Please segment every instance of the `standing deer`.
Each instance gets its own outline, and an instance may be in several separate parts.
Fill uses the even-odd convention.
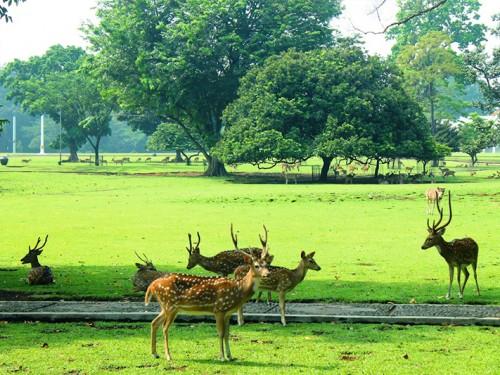
[[[300,170],[301,163],[300,161],[298,162],[290,163],[286,163],[286,162],[281,164],[282,170],[282,175],[284,176],[285,180],[285,184],[288,184],[288,177],[291,172],[296,169],[298,173]],[[292,174],[296,185],[297,183],[297,178],[296,173]]]
[[[263,277],[258,287],[259,291],[258,301],[263,290],[268,291],[268,302],[270,299],[270,292],[273,291],[279,293],[279,304],[280,308],[281,322],[284,326],[286,325],[285,312],[285,301],[286,293],[294,289],[297,285],[303,281],[309,269],[319,271],[321,268],[314,259],[315,252],[306,255],[305,251],[301,251],[301,259],[298,266],[295,269],[291,270],[284,267],[268,266],[269,274],[265,277]],[[242,278],[248,271],[248,266],[245,265],[238,268],[235,272],[235,278]],[[242,325],[244,321],[242,307],[238,311],[238,324]]]
[[[230,317],[236,311],[250,298],[259,284],[260,280],[268,274],[267,264],[264,259],[267,248],[263,248],[263,258],[256,258],[248,254],[244,254],[244,261],[250,266],[247,274],[241,279],[232,279],[217,277],[204,277],[180,274],[172,274],[166,277],[155,280],[148,288],[145,297],[145,302],[147,306],[154,294],[160,305],[161,313],[151,322],[151,350],[154,357],[158,358],[156,347],[156,334],[158,328],[162,323],[166,358],[169,362],[172,358],[169,350],[168,337],[168,331],[170,326],[179,312],[191,314],[199,314],[214,315],[219,338],[220,356],[221,361],[233,359],[230,350],[229,339]]]
[[[229,250],[223,251],[211,257],[207,257],[202,255],[199,248],[201,240],[199,233],[197,232],[198,240],[193,247],[191,236],[191,234],[188,235],[189,243],[189,247],[186,248],[189,254],[187,269],[190,269],[198,265],[208,271],[216,273],[222,276],[227,276],[233,273],[236,268],[244,264],[245,264],[245,257],[246,253],[250,253],[259,258],[262,254],[263,250],[258,248],[252,248],[238,249],[237,244],[237,238],[234,234],[231,227],[231,233],[235,250]],[[263,247],[267,245],[267,230],[264,225],[265,235],[265,239],[259,236]],[[266,252],[267,256],[266,260],[272,260],[272,257]]]
[[[426,191],[427,205],[427,214],[433,214],[436,203],[441,200],[443,195],[444,195],[445,189],[445,188],[438,187],[436,188],[430,188]]]
[[[134,276],[132,280],[135,291],[146,291],[149,286],[152,282],[158,278],[163,277],[168,275],[170,273],[158,271],[154,265],[151,260],[150,261],[144,253],[142,258],[136,251],[136,256],[144,263],[134,263],[138,269]]]
[[[450,299],[454,270],[455,266],[457,269],[457,279],[459,287],[459,297],[463,299],[463,294],[469,275],[467,268],[468,265],[472,265],[475,280],[476,284],[477,294],[480,295],[479,284],[478,286],[476,267],[477,269],[478,245],[472,238],[455,239],[450,242],[445,241],[442,236],[445,232],[445,228],[450,224],[452,217],[451,195],[449,191],[449,218],[447,222],[440,226],[443,216],[443,210],[439,206],[439,201],[436,201],[439,214],[439,219],[437,223],[433,220],[432,228],[429,224],[429,219],[427,219],[428,235],[424,243],[421,247],[422,251],[434,246],[438,249],[439,254],[445,259],[449,267],[449,285],[446,299]],[[461,285],[461,274],[463,271],[465,278],[463,285]]]
[[[29,245],[29,250],[27,254],[21,259],[22,264],[31,264],[31,269],[28,275],[28,283],[31,285],[41,285],[50,284],[54,282],[53,275],[51,269],[47,266],[43,266],[38,262],[38,257],[43,251],[43,249],[47,242],[48,238],[48,233],[45,238],[44,243],[40,246],[41,239],[39,236],[36,244],[33,249]]]

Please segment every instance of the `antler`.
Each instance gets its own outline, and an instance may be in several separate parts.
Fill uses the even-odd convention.
[[[193,249],[192,242],[192,238],[191,233],[188,233],[189,245],[189,247],[186,247],[186,248],[190,255]]]
[[[442,220],[443,216],[443,209],[440,209],[439,205],[439,201],[437,201],[437,206],[438,210],[440,213],[440,218],[438,222],[434,227],[433,225],[434,230],[439,230],[443,229],[448,226],[451,222],[452,218],[452,214],[451,197],[451,191],[448,191],[449,200],[449,218],[447,222],[439,227],[438,227]]]
[[[233,228],[233,224],[231,223],[230,229],[232,241],[234,246],[237,251],[238,249],[238,242],[237,235],[234,234]]]
[[[264,238],[264,240],[260,234],[259,233],[259,238],[262,245],[262,251],[261,258],[263,259],[267,256],[268,252],[267,241],[268,243],[268,231],[265,225],[263,225],[264,231],[265,233]]]
[[[199,249],[200,241],[201,243],[201,238],[199,232],[197,232],[197,236],[198,240],[195,244],[195,249]]]
[[[34,247],[32,249],[29,245],[29,251],[40,250],[42,250],[45,245],[46,245],[48,238],[48,233],[45,238],[44,242],[39,248],[40,241],[41,243],[41,239],[39,236],[36,243]]]
[[[147,264],[147,263],[151,262],[148,258],[144,252],[143,255],[144,258],[142,258],[136,251],[135,254],[139,259],[140,260],[143,262]]]

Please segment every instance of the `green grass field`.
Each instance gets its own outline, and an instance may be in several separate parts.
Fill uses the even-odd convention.
[[[231,329],[231,349],[237,361],[222,363],[218,362],[218,347],[214,324],[174,325],[170,331],[170,348],[174,360],[169,363],[163,358],[153,359],[150,355],[149,324],[117,324],[96,322],[76,324],[9,323],[0,325],[0,373],[63,374],[107,374],[111,373],[130,374],[162,373],[166,371],[194,374],[317,374],[321,373],[408,374],[498,374],[498,353],[499,329],[486,327],[443,327],[331,324],[292,324],[286,327],[267,324],[251,324]],[[163,341],[158,337],[159,353],[163,351]]]
[[[426,302],[442,304],[447,287],[448,266],[435,249],[419,250],[426,236],[426,204],[424,193],[430,184],[381,185],[361,184],[257,184],[244,177],[214,178],[196,177],[204,170],[201,163],[189,167],[177,164],[145,163],[136,162],[120,166],[96,167],[88,164],[58,165],[55,156],[33,157],[28,165],[21,162],[22,156],[11,158],[8,168],[0,167],[0,290],[27,292],[39,298],[82,298],[117,299],[133,295],[130,279],[135,271],[135,251],[147,254],[162,271],[184,271],[187,263],[187,233],[200,231],[202,237],[201,248],[203,254],[212,255],[221,250],[232,248],[229,233],[230,222],[234,223],[239,232],[240,246],[257,245],[262,223],[268,226],[270,250],[275,256],[275,264],[293,267],[298,263],[300,250],[317,251],[316,259],[323,269],[319,272],[310,271],[304,282],[288,295],[293,300],[360,301]],[[498,277],[500,269],[499,232],[500,180],[486,178],[498,168],[499,157],[488,154],[479,158],[493,163],[479,167],[479,172],[475,177],[457,167],[457,179],[450,178],[444,186],[453,191],[454,218],[445,235],[447,240],[471,235],[480,245],[478,276],[483,295],[476,297],[472,283],[467,286],[463,302],[497,304],[500,300]],[[19,260],[38,237],[49,233],[49,241],[40,263],[52,266],[57,282],[50,286],[29,286],[24,282],[29,267],[20,265]],[[467,161],[463,155],[455,155],[446,165],[459,165]],[[239,166],[238,171],[255,171],[255,167]],[[194,273],[205,274],[201,268],[195,268]],[[455,282],[454,295],[459,291]],[[454,303],[463,303],[455,297]]]

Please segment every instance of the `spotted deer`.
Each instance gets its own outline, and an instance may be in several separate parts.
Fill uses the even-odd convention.
[[[298,173],[300,171],[301,163],[300,161],[292,163],[288,163],[286,162],[281,164],[282,172],[282,174],[285,179],[285,184],[288,184],[289,179],[289,175],[291,174],[294,180],[295,184],[297,184],[297,177],[295,173],[292,174],[290,173],[296,169]]]
[[[46,244],[48,239],[48,235],[46,235],[45,239],[42,245],[40,245],[41,240],[40,236],[32,249],[29,245],[29,250],[27,254],[21,259],[22,264],[31,264],[31,269],[28,275],[27,281],[31,285],[41,285],[50,284],[54,282],[52,271],[49,266],[42,266],[39,262],[38,257],[43,251],[43,249]]]
[[[426,191],[427,207],[427,214],[433,214],[436,203],[441,200],[443,195],[444,195],[445,189],[445,188],[438,187],[436,188],[430,188]]]
[[[284,267],[274,266],[268,266],[269,274],[265,277],[263,277],[258,287],[259,292],[258,301],[260,297],[261,291],[268,291],[268,302],[270,299],[270,291],[277,292],[279,296],[279,302],[281,322],[284,326],[286,325],[285,312],[285,302],[286,294],[295,288],[300,283],[303,281],[309,269],[319,271],[321,268],[314,259],[315,251],[307,254],[303,251],[301,253],[301,259],[298,266],[292,270]],[[235,278],[242,278],[248,271],[248,265],[244,265],[235,270]],[[238,311],[238,324],[242,325],[244,322],[242,307]]]
[[[191,269],[197,265],[199,265],[206,270],[212,272],[216,273],[222,276],[227,276],[233,273],[236,268],[244,264],[245,264],[245,253],[250,253],[260,258],[263,249],[257,248],[249,248],[239,249],[237,243],[237,237],[234,235],[232,225],[231,227],[231,234],[235,248],[235,250],[228,250],[220,252],[214,256],[210,257],[203,256],[200,251],[200,246],[201,238],[199,233],[197,233],[198,241],[193,246],[191,235],[188,235],[189,243],[189,247],[186,247],[189,255],[187,269]],[[264,225],[265,235],[263,239],[260,235],[259,237],[263,246],[267,244],[267,230]],[[266,261],[272,261],[272,257],[266,251]]]
[[[160,305],[161,313],[151,322],[151,351],[153,356],[158,358],[156,347],[156,334],[159,326],[162,325],[163,329],[165,352],[166,359],[170,361],[172,359],[169,349],[168,330],[178,313],[214,315],[219,339],[220,361],[233,360],[229,343],[230,316],[236,311],[252,296],[262,277],[267,276],[269,272],[265,260],[266,247],[261,258],[257,258],[248,254],[243,254],[244,261],[248,266],[248,271],[241,279],[232,279],[220,277],[205,277],[180,274],[171,274],[166,277],[155,280],[148,288],[145,297],[145,302],[147,306],[154,294]]]
[[[142,263],[135,263],[138,270],[135,274],[132,280],[135,291],[146,291],[149,286],[152,282],[158,278],[163,277],[170,273],[158,271],[151,260],[144,254],[142,258],[141,256],[135,252],[135,253],[138,258]]]
[[[454,239],[450,242],[445,241],[442,236],[445,232],[445,228],[450,224],[452,217],[451,193],[448,194],[449,212],[449,219],[445,224],[440,225],[443,218],[443,209],[440,208],[438,200],[436,203],[439,214],[439,218],[437,224],[434,219],[432,226],[429,223],[429,219],[427,219],[428,236],[421,247],[422,251],[435,246],[441,256],[445,259],[448,264],[449,270],[449,283],[448,292],[445,299],[450,299],[454,270],[455,266],[457,269],[457,279],[459,287],[459,297],[463,299],[463,293],[469,276],[469,272],[466,267],[472,264],[472,268],[476,284],[477,294],[480,295],[479,285],[477,279],[477,274],[478,244],[471,238]],[[465,280],[461,286],[461,273],[464,272]]]

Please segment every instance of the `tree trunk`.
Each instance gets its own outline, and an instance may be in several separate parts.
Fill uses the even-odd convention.
[[[329,168],[333,159],[332,157],[322,157],[323,163],[320,176],[319,181],[323,182],[327,182]]]
[[[179,149],[174,150],[176,151],[176,155],[175,160],[176,163],[183,162],[182,156],[181,153],[182,151]]]
[[[95,165],[98,166],[100,165],[99,154],[99,150],[100,138],[97,138],[96,141],[94,149],[95,159]]]
[[[204,174],[206,176],[226,176],[227,172],[225,168],[223,163],[215,157],[209,156],[207,161],[208,163],[208,167]]]
[[[79,160],[77,153],[78,152],[78,148],[75,142],[71,141],[69,141],[68,144],[68,146],[70,154],[69,158],[69,162],[78,162]]]
[[[436,133],[435,111],[435,106],[434,99],[433,94],[434,96],[433,87],[433,83],[432,81],[429,85],[429,90],[430,110],[431,130],[432,136],[435,137]],[[439,164],[439,160],[436,159],[432,161],[432,166],[436,168]]]
[[[380,161],[378,158],[376,161],[375,173],[374,175],[375,179],[377,179],[379,174]]]
[[[474,167],[476,162],[477,162],[477,156],[475,155],[470,155],[472,164],[472,167]]]

